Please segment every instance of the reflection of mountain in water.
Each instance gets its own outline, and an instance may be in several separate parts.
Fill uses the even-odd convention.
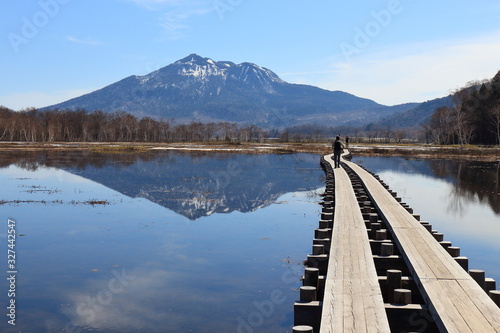
[[[268,205],[285,193],[302,189],[312,189],[321,186],[320,173],[317,155],[207,155],[195,157],[187,154],[170,153],[150,162],[139,161],[126,167],[118,168],[110,164],[100,168],[86,168],[78,173],[83,176],[132,197],[142,197],[175,211],[191,219],[216,213],[230,212],[236,210],[243,212],[248,212]]]
[[[15,163],[21,166],[34,168],[38,165],[57,167],[99,183],[131,197],[142,197],[170,209],[191,219],[195,219],[215,213],[224,213],[234,211],[249,212],[268,205],[285,193],[301,190],[309,190],[321,187],[323,174],[319,166],[319,156],[306,154],[276,155],[272,154],[260,155],[238,154],[167,152],[163,151],[138,154],[70,154],[66,153],[52,154],[34,154],[16,159]]]
[[[356,157],[355,161],[360,162],[369,169],[374,172],[379,172],[385,170],[390,170],[405,173],[416,173],[434,177],[446,180],[454,185],[454,192],[450,202],[452,206],[460,205],[460,200],[472,200],[476,199],[489,205],[496,214],[500,215],[500,162],[469,161],[461,160],[431,159],[408,159],[396,157],[384,157],[370,158]]]

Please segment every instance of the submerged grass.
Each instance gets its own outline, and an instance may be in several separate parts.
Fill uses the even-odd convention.
[[[203,142],[182,142],[174,143],[152,142],[145,143],[125,142],[106,142],[88,143],[70,142],[48,143],[13,142],[1,142],[0,151],[46,151],[50,150],[69,151],[88,151],[96,153],[117,154],[140,153],[153,150],[167,150],[198,151],[208,153],[216,152],[247,154],[278,154],[309,153],[323,155],[331,153],[331,142],[327,141],[317,142],[284,143],[278,142],[267,141],[263,142]],[[500,153],[500,146],[475,146],[469,145],[461,147],[459,145],[449,146],[409,143],[362,143],[350,142],[350,149],[353,154],[369,156],[373,155],[431,157],[436,157],[498,160]]]
[[[132,153],[148,151],[151,148],[147,146],[125,145],[99,145],[97,146],[91,146],[90,149],[91,152],[100,153],[107,153],[105,154],[114,153]]]
[[[420,157],[451,158],[486,160],[496,161],[500,159],[500,147],[492,147],[476,146],[470,145],[461,147],[458,145],[449,146],[435,145],[403,145],[399,146],[390,144],[384,145],[376,144],[378,145],[353,145],[351,152],[356,155],[373,156],[385,156]]]
[[[107,200],[94,200],[78,201],[74,200],[67,202],[60,200],[48,200],[50,201],[44,200],[0,200],[0,206],[5,205],[9,205],[32,204],[55,205],[62,205],[66,204],[71,205],[89,205],[93,206],[100,205],[109,205],[112,203]]]

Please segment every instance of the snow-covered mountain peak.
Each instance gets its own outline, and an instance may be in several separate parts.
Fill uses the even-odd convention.
[[[177,66],[177,74],[185,76],[190,76],[205,79],[211,76],[220,76],[225,77],[229,76],[237,80],[247,81],[253,77],[260,82],[266,82],[270,84],[274,82],[284,83],[275,73],[268,69],[249,62],[245,62],[238,64],[228,61],[218,61],[216,62],[209,58],[205,58],[196,54],[192,54],[182,59],[177,61],[173,65]]]
[[[205,78],[209,76],[220,76],[225,74],[223,70],[216,66],[214,62],[210,61],[205,64],[196,64],[198,63],[185,64],[179,68],[178,73],[179,75],[190,76],[201,78]]]
[[[242,123],[263,124],[267,126],[285,127],[291,124],[308,123],[321,123],[335,115],[349,111],[349,117],[343,116],[344,123],[362,114],[366,120],[366,109],[380,107],[377,103],[341,92],[333,92],[310,86],[290,84],[282,80],[270,70],[250,62],[245,62],[237,64],[229,61],[216,61],[192,53],[184,58],[143,76],[130,76],[94,92],[51,106],[61,109],[69,109],[84,108],[91,111],[98,109],[107,112],[123,111],[142,116],[177,119],[186,122],[194,120],[204,122],[217,122],[222,121]]]
[[[212,76],[225,76],[225,70],[230,66],[225,66],[219,67],[218,63],[215,62],[211,59],[202,57],[196,54],[192,54],[172,64],[177,67],[176,74],[184,76],[184,77],[189,76],[202,79],[206,79]]]
[[[173,64],[187,64],[202,63],[206,62],[211,59],[202,57],[197,54],[193,53],[184,58],[177,61]]]

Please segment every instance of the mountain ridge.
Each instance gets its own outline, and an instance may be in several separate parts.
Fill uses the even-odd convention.
[[[305,124],[320,124],[360,126],[379,121],[390,116],[414,108],[414,103],[402,104],[398,106],[386,106],[369,99],[359,97],[343,91],[331,91],[308,85],[289,83],[283,80],[271,70],[249,62],[237,64],[230,61],[217,61],[194,54],[190,55],[162,68],[142,76],[132,75],[95,91],[42,109],[85,109],[89,111],[100,110],[107,112],[123,111],[138,117],[172,118],[181,123],[196,121],[203,122],[234,122],[242,124],[253,124],[266,128],[281,128]]]

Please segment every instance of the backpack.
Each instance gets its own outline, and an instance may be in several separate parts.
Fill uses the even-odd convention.
[[[334,150],[338,151],[341,150],[341,142],[338,140],[337,139],[334,143]]]

